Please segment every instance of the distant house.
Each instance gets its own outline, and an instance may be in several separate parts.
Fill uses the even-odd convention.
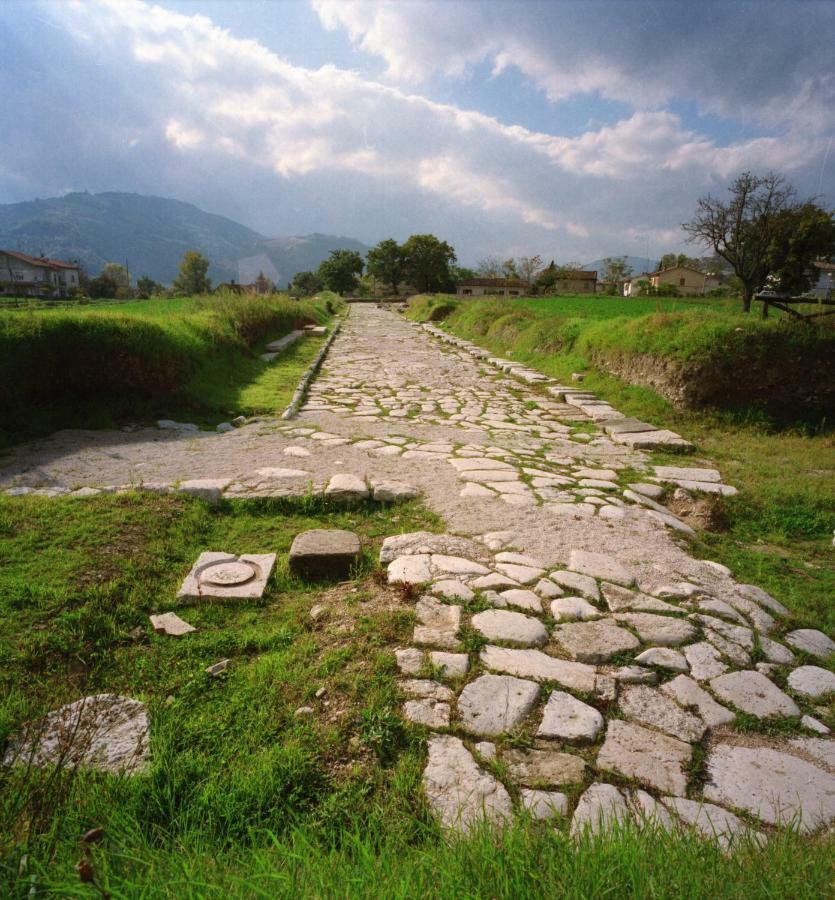
[[[75,288],[79,288],[80,278],[80,266],[76,263],[42,257],[33,257],[17,251],[0,250],[0,295],[51,297],[65,297]]]
[[[694,268],[686,266],[674,266],[652,272],[634,276],[624,282],[624,296],[632,296],[637,294],[638,282],[644,280],[649,282],[652,288],[663,294],[664,287],[674,287],[679,294],[690,296],[704,295],[709,291],[719,287],[720,281],[717,275],[709,274]]]
[[[597,271],[589,270],[572,270],[559,268],[553,263],[539,275],[539,280],[545,283],[545,289],[548,293],[583,294],[595,294],[597,289]]]
[[[519,279],[507,278],[473,278],[459,281],[456,286],[456,296],[522,296],[529,291],[527,283]]]
[[[215,292],[228,292],[240,295],[246,294],[249,295],[257,295],[259,292],[258,285],[254,283],[250,284],[242,284],[233,280],[231,281],[218,284],[215,289]]]

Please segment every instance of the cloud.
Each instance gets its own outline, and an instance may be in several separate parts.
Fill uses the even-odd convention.
[[[831,40],[835,27],[835,5],[829,2],[773,3],[706,0],[698,4],[652,0],[579,0],[557,3],[535,0],[521,4],[504,0],[481,4],[456,0],[400,0],[386,4],[375,0],[311,0],[325,28],[342,28],[359,48],[384,60],[391,79],[421,82],[436,75],[463,76],[485,61],[498,73],[516,68],[553,102],[591,92],[641,109],[656,108],[678,98],[696,101],[703,113],[755,121],[767,127],[800,127],[823,132],[835,125],[835,75],[832,68]]]

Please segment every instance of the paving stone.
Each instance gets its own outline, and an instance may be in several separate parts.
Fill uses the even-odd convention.
[[[490,761],[495,760],[497,753],[496,746],[493,742],[485,741],[474,743],[474,749],[476,752],[482,759]]]
[[[472,616],[471,626],[490,640],[500,640],[525,645],[544,645],[548,639],[548,633],[541,621],[519,613],[502,610],[488,610]]]
[[[625,445],[635,450],[668,450],[672,452],[691,452],[695,445],[683,439],[677,433],[667,430],[657,430],[635,433],[611,432],[612,439],[617,443]]]
[[[550,695],[546,704],[542,721],[537,732],[537,737],[548,738],[557,738],[569,741],[579,740],[593,741],[605,725],[600,711],[577,699],[567,692],[553,691]]]
[[[380,481],[373,484],[373,499],[382,502],[392,502],[396,503],[408,501],[420,495],[419,489],[412,485],[403,482],[393,481]]]
[[[133,699],[109,693],[103,693],[86,697],[55,709],[34,725],[23,730],[9,740],[3,761],[5,765],[28,765],[43,767],[60,763],[66,768],[80,767],[130,775],[146,771],[149,761],[149,717],[145,704]]]
[[[325,497],[340,502],[356,502],[369,497],[369,489],[365,482],[357,476],[347,473],[339,473],[332,476],[324,491]]]
[[[496,778],[478,767],[475,761],[460,739],[449,735],[432,735],[428,742],[428,761],[423,776],[423,786],[430,806],[444,828],[465,833],[476,824],[485,821],[498,824],[508,822],[512,817],[512,802],[505,788]]]
[[[802,715],[800,722],[801,727],[815,732],[819,734],[827,735],[830,734],[830,729],[823,723],[811,716],[807,715]]]
[[[380,563],[385,566],[401,556],[438,554],[461,557],[480,562],[484,562],[489,557],[484,547],[475,541],[454,535],[438,534],[423,531],[390,536],[384,539],[380,553]]]
[[[399,683],[401,688],[408,696],[441,701],[450,701],[454,699],[454,693],[447,687],[430,679],[406,679]]]
[[[697,608],[701,611],[715,616],[726,617],[744,626],[748,623],[744,618],[734,607],[722,600],[714,599],[703,599],[698,601]]]
[[[473,589],[480,590],[500,590],[520,587],[520,583],[512,578],[496,573],[491,573],[488,575],[482,576],[471,581],[470,585]]]
[[[590,576],[568,571],[560,571],[552,572],[549,577],[559,585],[588,599],[595,601],[600,600],[601,596],[596,580]]]
[[[742,820],[728,811],[709,803],[703,803],[682,798],[663,798],[663,802],[681,821],[694,828],[703,836],[714,841],[725,851],[742,840],[763,838],[758,832],[750,830]]]
[[[643,827],[648,827],[668,833],[674,832],[677,826],[676,822],[664,805],[645,791],[638,789],[630,794],[631,807],[636,819],[640,822]]]
[[[532,557],[522,554],[514,552],[503,551],[496,554],[495,558],[495,562],[514,564],[525,566],[532,568],[544,569],[543,564],[538,560]]]
[[[761,718],[780,716],[800,716],[800,710],[794,701],[764,675],[757,671],[747,670],[727,673],[711,680],[710,685],[712,691],[724,701],[733,705],[743,711]]]
[[[814,629],[799,629],[785,635],[785,641],[796,649],[825,660],[835,652],[835,642],[822,632]]]
[[[399,671],[403,674],[417,675],[423,666],[424,660],[424,652],[416,648],[399,648],[394,651]]]
[[[634,583],[634,574],[625,566],[616,559],[608,555],[580,550],[571,550],[569,558],[569,569],[575,572],[628,587]]]
[[[541,613],[543,608],[540,598],[533,591],[520,589],[512,589],[501,592],[500,596],[505,600],[508,605],[536,613]]]
[[[613,616],[617,622],[625,622],[637,631],[643,642],[663,646],[677,646],[694,637],[696,633],[695,629],[691,624],[684,620],[671,617],[644,613],[624,613]]]
[[[176,597],[182,601],[200,600],[205,598],[254,599],[262,596],[275,563],[276,554],[249,554],[238,557],[228,553],[207,551],[201,554],[184,581]]]
[[[496,563],[495,567],[497,571],[523,585],[533,583],[539,580],[544,573],[544,569],[527,566],[508,563]]]
[[[689,671],[689,665],[683,654],[669,648],[650,648],[635,657],[635,662],[643,665],[656,666],[679,672],[685,672]]]
[[[433,574],[430,564],[430,555],[419,555],[399,557],[389,564],[387,572],[387,579],[389,584],[403,583],[420,584],[426,583],[432,580]]]
[[[793,670],[788,676],[787,681],[788,685],[794,692],[810,698],[817,699],[835,691],[835,673],[817,666],[809,665],[804,665]]]
[[[612,678],[619,682],[630,684],[652,684],[658,682],[658,676],[656,672],[638,665],[630,665],[617,668],[610,673]]]
[[[685,769],[691,758],[692,752],[690,744],[631,723],[615,719],[609,721],[605,740],[597,758],[597,769],[611,770],[628,778],[633,778],[662,792],[683,797],[687,786],[687,777]]]
[[[303,447],[297,446],[288,446],[283,449],[283,454],[288,456],[300,458],[308,457],[311,455],[310,451]]]
[[[736,586],[737,592],[742,596],[764,606],[772,612],[782,616],[788,616],[789,612],[787,608],[765,591],[754,585],[740,584]]]
[[[713,728],[732,723],[735,718],[735,714],[715,701],[697,682],[685,675],[680,675],[661,686],[661,691],[678,702],[682,706],[688,708],[694,708],[707,726]]]
[[[604,582],[600,587],[604,598],[610,610],[614,612],[620,612],[624,610],[637,610],[641,611],[679,613],[679,608],[671,604],[643,593],[632,591],[621,586]]]
[[[432,594],[468,602],[475,598],[475,593],[468,587],[460,581],[453,579],[443,579],[434,583],[431,588]]]
[[[628,631],[613,624],[608,620],[604,621],[572,623],[555,627],[553,635],[555,641],[561,646],[576,660],[589,663],[604,663],[619,653],[636,649],[640,642]]]
[[[630,812],[624,797],[617,788],[612,785],[598,782],[589,786],[579,799],[570,827],[570,833],[573,838],[578,838],[586,834],[593,835],[604,833],[626,824],[630,819]]]
[[[495,736],[511,730],[523,721],[535,706],[539,693],[539,686],[533,682],[505,675],[483,675],[465,686],[458,699],[458,711],[463,727],[468,731],[479,736]]]
[[[275,467],[260,468],[256,471],[256,475],[263,479],[272,481],[310,479],[312,474],[305,470],[291,468]]]
[[[625,685],[621,691],[618,702],[621,710],[628,717],[661,730],[684,741],[692,742],[700,740],[705,731],[705,725],[701,718],[681,708],[678,704],[655,688],[644,685]]]
[[[560,597],[553,600],[550,605],[551,613],[556,621],[574,621],[578,620],[585,621],[599,618],[603,615],[600,610],[582,597]]]
[[[707,761],[707,781],[704,787],[705,798],[716,803],[748,811],[769,824],[792,824],[805,833],[829,825],[835,818],[835,776],[808,762],[795,756],[765,747],[749,747],[720,744],[711,751]]]
[[[768,638],[760,634],[759,643],[762,650],[768,662],[780,665],[787,665],[793,663],[795,659],[794,654],[781,644]]]
[[[797,738],[790,741],[791,746],[814,758],[817,761],[823,762],[835,770],[835,740],[826,740],[819,738],[807,738]]]
[[[751,657],[749,653],[737,644],[727,639],[709,628],[704,628],[704,634],[706,638],[713,646],[719,650],[722,655],[735,665],[746,668],[751,666]]]
[[[552,599],[563,595],[564,591],[548,579],[544,578],[538,581],[533,590],[542,597],[546,599]]]
[[[550,750],[533,749],[527,750],[509,749],[502,753],[502,762],[506,765],[509,775],[515,782],[526,786],[537,785],[554,786],[582,782],[587,764],[581,757],[567,753]]]
[[[488,669],[539,681],[552,681],[572,690],[591,694],[596,688],[596,671],[594,667],[581,663],[556,658],[538,650],[505,648],[489,645],[480,650],[480,662]]]
[[[481,576],[489,574],[490,570],[486,567],[479,563],[462,557],[439,554],[433,554],[430,558],[430,563],[433,570],[436,574],[464,576],[462,575],[477,575]]]
[[[488,483],[493,484],[507,482],[515,482],[519,481],[519,474],[514,470],[488,470],[486,471],[471,471],[460,473],[458,477],[468,482],[481,484]]]
[[[291,546],[289,554],[289,569],[295,574],[301,577],[313,579],[326,578],[347,578],[360,556],[360,542],[358,536],[351,531],[331,529],[314,529],[297,534]]]
[[[469,658],[467,654],[461,653],[453,653],[441,651],[434,651],[429,654],[431,663],[440,673],[442,677],[463,677],[467,673],[469,665]]]
[[[449,726],[451,712],[449,703],[430,699],[407,700],[403,705],[403,716],[410,722],[432,728],[443,728]]]
[[[548,820],[566,815],[568,810],[568,799],[566,795],[559,792],[523,788],[520,792],[521,806],[528,812],[534,820]]]
[[[644,483],[632,483],[627,486],[632,491],[654,500],[658,501],[664,496],[665,490],[662,486],[656,484]]]
[[[152,627],[156,633],[161,634],[178,637],[188,633],[196,631],[194,627],[172,612],[149,616]]]
[[[223,659],[216,663],[206,667],[204,671],[212,677],[217,677],[227,672],[231,661],[228,659]]]
[[[178,489],[182,493],[186,493],[209,502],[217,502],[221,497],[224,490],[228,487],[232,480],[230,477],[223,479],[191,479],[180,482]]]
[[[495,492],[489,488],[482,485],[468,483],[460,492],[459,496],[463,498],[492,498],[496,496]]]

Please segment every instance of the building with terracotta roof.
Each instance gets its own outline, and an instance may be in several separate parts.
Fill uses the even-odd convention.
[[[13,296],[64,297],[80,285],[80,267],[78,263],[52,259],[43,256],[35,257],[17,251],[0,250],[0,295]]]
[[[486,277],[466,279],[458,282],[456,286],[456,296],[521,296],[528,292],[528,285],[520,279],[508,278],[493,278]]]
[[[651,287],[663,295],[665,287],[673,287],[677,290],[678,294],[690,296],[704,295],[720,285],[719,275],[710,274],[688,266],[673,266],[652,272],[633,276],[624,282],[624,296],[631,296],[637,293],[639,281],[648,281]]]

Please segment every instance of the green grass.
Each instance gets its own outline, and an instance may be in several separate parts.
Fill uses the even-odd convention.
[[[0,311],[0,410],[3,414],[0,447],[65,427],[112,427],[119,422],[182,417],[211,426],[231,415],[279,411],[288,402],[299,376],[315,355],[321,341],[309,338],[291,348],[269,365],[257,358],[266,343],[308,322],[326,322],[339,300],[324,294],[312,300],[297,302],[279,294],[268,297],[221,296],[150,300],[69,310]]]
[[[31,891],[64,897],[101,897],[99,889],[78,879],[79,839],[90,827],[104,827],[105,837],[89,854],[97,886],[114,897],[547,897],[823,897],[831,875],[831,838],[774,837],[766,853],[745,848],[730,858],[696,838],[627,831],[595,844],[570,841],[566,823],[538,824],[523,820],[501,833],[477,832],[464,841],[446,841],[424,804],[420,782],[424,759],[422,730],[402,723],[392,649],[408,641],[413,621],[409,602],[398,601],[373,578],[380,538],[397,530],[441,529],[441,523],[418,504],[339,510],[320,500],[226,502],[214,507],[184,496],[109,495],[84,500],[0,499],[0,748],[21,723],[85,694],[112,690],[147,702],[152,720],[152,765],[149,774],[128,779],[92,774],[0,769],[0,895],[25,898]],[[236,552],[279,552],[277,570],[262,601],[215,602],[175,607],[172,597],[198,552],[212,548]],[[365,551],[361,565],[348,583],[303,584],[287,572],[287,552],[294,533],[309,527],[348,527],[361,534]],[[178,640],[150,633],[147,614],[174,608],[199,630]],[[203,668],[223,657],[232,660],[227,675],[211,679]],[[313,603],[324,603],[329,612],[315,627],[308,614]],[[313,718],[293,715],[302,704],[316,708]],[[145,631],[138,641],[129,634],[139,625]]]

